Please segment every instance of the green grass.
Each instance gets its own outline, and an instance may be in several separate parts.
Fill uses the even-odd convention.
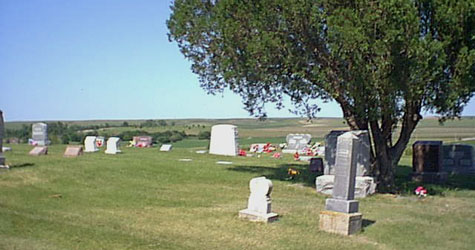
[[[398,170],[398,182],[407,189],[401,196],[379,194],[360,200],[360,210],[363,214],[365,228],[362,232],[349,238],[323,232],[318,229],[319,212],[324,208],[325,196],[316,193],[314,187],[314,176],[306,171],[306,164],[293,162],[291,155],[285,155],[283,159],[272,159],[269,154],[261,157],[225,157],[194,153],[197,148],[206,148],[207,141],[187,140],[175,144],[172,152],[159,152],[157,148],[122,148],[123,154],[106,156],[103,151],[86,154],[77,158],[62,158],[65,145],[52,145],[47,156],[34,157],[27,154],[31,147],[24,145],[9,145],[13,150],[5,153],[10,170],[0,170],[0,249],[321,249],[472,249],[475,244],[475,190],[473,177],[452,177],[447,185],[433,185],[428,188],[436,194],[423,199],[417,199],[410,193],[413,183],[407,181],[410,159],[404,157]],[[238,211],[246,207],[249,193],[248,185],[250,178],[263,175],[273,180],[272,207],[281,217],[277,222],[270,224],[254,223],[238,219]],[[286,180],[286,169],[291,166],[300,169],[302,174],[294,180]],[[234,165],[217,165],[218,160],[232,161]],[[192,162],[179,162],[179,158],[191,158]],[[266,142],[266,138],[260,137],[255,140]]]

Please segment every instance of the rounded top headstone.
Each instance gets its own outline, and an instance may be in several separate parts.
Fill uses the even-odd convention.
[[[256,178],[251,179],[250,184],[250,188],[251,194],[261,195],[265,196],[266,195],[271,195],[273,185],[271,181],[271,180],[265,178],[267,177],[258,177]]]

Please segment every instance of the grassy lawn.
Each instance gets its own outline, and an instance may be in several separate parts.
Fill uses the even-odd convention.
[[[434,194],[424,199],[417,199],[410,193],[416,184],[407,181],[407,175],[410,171],[410,159],[405,156],[398,171],[398,182],[401,187],[401,195],[375,195],[359,201],[364,220],[364,231],[349,238],[318,231],[319,212],[324,208],[325,196],[316,193],[314,186],[314,175],[307,172],[305,163],[295,163],[288,154],[282,159],[272,159],[269,154],[262,157],[224,157],[194,153],[198,149],[206,148],[207,141],[187,140],[175,144],[172,152],[159,152],[157,148],[122,148],[123,155],[106,155],[102,152],[89,153],[77,158],[62,158],[65,145],[52,145],[48,156],[34,157],[27,155],[31,147],[24,145],[9,145],[13,150],[5,154],[11,170],[0,170],[0,249],[360,249],[472,249],[475,244],[475,177],[452,177],[446,185],[428,185],[429,191]],[[263,175],[273,180],[272,206],[274,211],[281,216],[279,221],[269,224],[253,223],[238,219],[238,211],[246,207],[249,193],[248,185],[250,178]],[[290,166],[300,169],[302,173],[296,180],[286,180],[286,170]],[[248,144],[260,141],[266,142],[265,138],[246,135],[240,144]],[[234,165],[217,165],[218,160],[232,161]],[[180,162],[180,158],[190,158],[192,162]]]

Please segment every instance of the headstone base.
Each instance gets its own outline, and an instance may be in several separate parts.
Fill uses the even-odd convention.
[[[324,210],[320,212],[319,228],[324,231],[344,235],[349,235],[358,233],[361,229],[362,225],[362,213],[344,213]]]
[[[356,200],[343,200],[339,199],[329,198],[330,199],[326,199],[326,204],[325,209],[331,211],[346,213],[354,213],[358,212],[359,202]]]
[[[259,213],[248,209],[244,209],[240,211],[239,212],[239,218],[247,219],[248,220],[258,222],[262,222],[269,223],[274,221],[278,219],[278,214],[274,213],[269,213],[265,214]]]
[[[298,150],[288,149],[283,149],[282,152],[283,153],[295,154],[297,151]]]
[[[376,189],[376,183],[373,177],[365,176],[357,176],[355,182],[355,198],[363,198],[375,193]],[[316,184],[316,191],[328,195],[332,195],[332,192],[334,184],[334,175],[324,175],[317,177],[315,182]]]
[[[444,183],[446,180],[447,182],[448,174],[447,172],[423,172],[421,173],[413,173],[411,174],[412,180],[417,182],[432,183]]]

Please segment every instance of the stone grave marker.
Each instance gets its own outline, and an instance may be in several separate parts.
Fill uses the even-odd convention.
[[[96,143],[96,136],[86,136],[84,142],[84,152],[97,152],[98,150]]]
[[[442,170],[442,149],[443,141],[416,141],[413,145],[413,173],[411,174],[413,181],[432,182],[443,182],[447,180],[448,173]]]
[[[29,153],[29,155],[35,156],[46,155],[47,155],[48,151],[48,147],[46,146],[37,146],[33,148]]]
[[[120,139],[119,137],[109,137],[107,141],[107,145],[105,153],[108,154],[116,154],[121,153],[121,150],[119,149]]]
[[[374,193],[376,190],[376,183],[374,178],[370,174],[370,145],[368,131],[362,130],[355,131],[348,131],[358,138],[357,143],[355,143],[356,151],[357,152],[355,156],[356,167],[355,194],[356,198],[362,198]],[[320,176],[316,178],[316,190],[321,193],[331,195],[334,187],[337,150],[339,136],[340,136],[349,132],[341,131],[331,131],[326,137],[324,171],[324,175]]]
[[[5,162],[5,158],[3,154],[3,147],[4,129],[4,124],[3,113],[1,109],[0,111],[0,167],[2,167],[6,166]]]
[[[329,232],[347,235],[356,233],[361,230],[362,222],[362,214],[358,212],[359,206],[359,202],[354,199],[355,185],[357,166],[357,157],[359,149],[360,138],[354,132],[348,132],[342,135],[337,139],[338,143],[337,150],[335,172],[335,182],[332,197],[326,200],[325,210],[320,213],[320,229]]]
[[[134,136],[133,139],[134,143],[134,147],[141,147],[139,148],[146,147],[151,147],[152,145],[152,137],[150,136]]]
[[[66,157],[75,157],[79,156],[83,154],[83,147],[81,146],[67,146],[67,147],[65,151],[63,156]]]
[[[309,165],[309,171],[313,173],[322,172],[323,172],[323,162],[322,158],[311,158]]]
[[[212,126],[211,131],[209,154],[221,155],[232,156],[237,156],[239,151],[238,136],[238,131],[236,126],[232,125],[223,124],[219,125]]]
[[[286,138],[287,147],[281,151],[284,153],[292,153],[300,152],[306,148],[310,142],[312,138],[310,134],[288,134]]]
[[[106,142],[104,137],[102,136],[97,136],[96,139],[96,147],[98,147],[99,148],[104,146]]]
[[[459,174],[475,174],[475,153],[474,149],[472,145],[458,144],[451,145],[442,145],[443,157],[443,170],[450,173]]]
[[[171,151],[172,147],[172,145],[170,144],[164,144],[160,147],[160,151],[166,152]]]
[[[49,144],[47,129],[47,124],[45,123],[34,123],[32,126],[32,135],[33,143],[36,145],[40,146],[44,146]]]
[[[274,221],[278,218],[278,214],[271,212],[271,200],[270,195],[273,187],[272,182],[264,177],[252,178],[249,184],[251,193],[248,200],[248,205],[246,209],[239,211],[239,218],[243,218],[247,219],[251,221],[266,222],[270,222]]]

